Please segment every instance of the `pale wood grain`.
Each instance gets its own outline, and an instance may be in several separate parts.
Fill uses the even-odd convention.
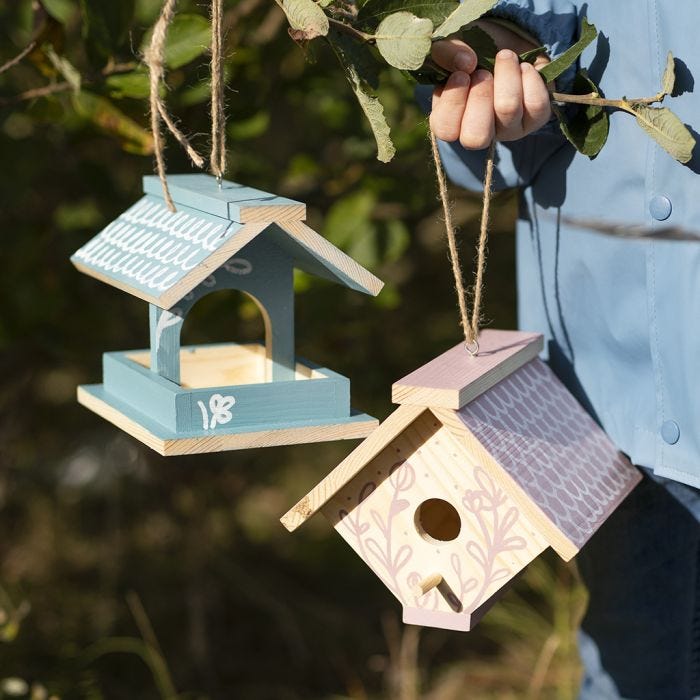
[[[77,398],[80,404],[91,410],[163,456],[170,456],[206,453],[231,450],[360,438],[365,437],[377,428],[378,421],[374,419],[335,424],[330,424],[231,434],[218,433],[202,437],[170,439],[158,437],[131,418],[78,386]]]
[[[324,479],[317,485],[280,519],[286,530],[293,531],[314,514],[340,489],[356,476],[366,465],[368,461],[378,454],[395,437],[425,411],[424,407],[401,406],[396,410],[364,441]]]
[[[489,389],[517,369],[537,356],[543,347],[543,335],[516,331],[484,330],[479,335],[479,354],[473,357],[467,351],[463,342],[393,384],[392,389],[392,399],[394,403],[458,409]]]
[[[443,576],[438,573],[433,573],[423,579],[413,587],[412,592],[416,597],[420,597],[424,595],[434,588],[438,587],[443,580]]]
[[[567,562],[576,555],[579,549],[546,515],[532,499],[494,458],[464,424],[454,410],[436,408],[432,411],[450,431],[456,440],[460,442],[488,472],[492,479],[508,494],[541,534],[544,540]]]
[[[435,619],[418,623],[442,627],[463,629],[472,612],[479,608],[548,546],[537,528],[504,489],[493,479],[489,479],[486,469],[431,411],[425,411],[393,440],[323,506],[322,512],[338,532],[403,605],[405,609],[421,608],[442,613]],[[445,541],[426,537],[419,523],[419,513],[425,502],[435,499],[443,500],[457,511],[460,522],[459,533]],[[435,573],[441,577],[439,583],[424,593],[415,588],[423,581],[427,587],[436,582]]]
[[[240,223],[271,222],[294,221],[303,221],[306,217],[306,204],[292,204],[288,205],[272,205],[252,206],[240,205]]]
[[[375,296],[381,291],[384,283],[374,275],[313,230],[303,222],[276,221],[277,225],[281,228],[300,244],[311,251],[314,256],[322,263],[330,266],[339,270],[346,276],[358,284],[368,293]]]
[[[268,367],[266,347],[260,344],[247,344],[241,345],[232,343],[208,346],[184,347],[180,349],[181,384],[182,388],[200,388],[230,386],[270,382]],[[310,367],[296,363],[294,380],[322,379],[325,375]],[[148,351],[128,353],[128,358],[150,370],[151,357]]]

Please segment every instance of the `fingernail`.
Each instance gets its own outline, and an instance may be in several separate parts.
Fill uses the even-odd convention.
[[[512,50],[508,49],[504,49],[498,52],[497,57],[504,60],[517,60],[518,58],[516,54]]]
[[[454,59],[454,65],[456,70],[463,71],[468,73],[472,71],[475,67],[473,58],[471,54],[465,51],[464,51],[457,54]]]

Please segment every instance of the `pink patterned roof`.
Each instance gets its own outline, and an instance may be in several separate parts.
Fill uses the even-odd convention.
[[[619,452],[604,433],[542,361],[536,358],[525,365],[455,413],[489,452],[528,494],[557,527],[579,548],[584,544],[641,478],[639,473]]]

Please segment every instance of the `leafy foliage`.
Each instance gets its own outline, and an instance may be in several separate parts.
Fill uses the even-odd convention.
[[[576,148],[579,152],[592,158],[596,156],[604,146],[609,134],[609,116],[606,110],[598,105],[585,105],[578,109],[571,119],[557,109],[561,129],[565,136]],[[585,71],[579,71],[576,76],[572,88],[574,93],[583,95],[595,92],[597,88]]]
[[[361,54],[363,64],[376,63],[375,74],[383,64],[405,71],[420,83],[434,84],[444,82],[450,75],[430,59],[432,42],[457,34],[476,51],[479,67],[493,71],[497,47],[489,34],[472,23],[487,14],[496,4],[495,0],[466,0],[460,3],[441,0],[431,3],[424,0],[367,0],[356,8],[338,0],[318,5],[311,0],[278,0],[290,19],[292,36],[299,41],[324,36],[333,46],[342,43],[336,52],[376,139],[378,159],[385,162],[393,156],[395,149],[390,139],[390,131],[382,106],[368,89],[363,70],[358,69],[357,59]],[[639,100],[607,100],[601,97],[597,87],[584,72],[578,71],[570,94],[553,93],[553,109],[564,135],[579,152],[592,158],[596,156],[604,146],[609,134],[609,107],[633,113],[641,127],[676,159],[686,163],[696,143],[691,133],[669,109],[649,106],[672,93],[675,77],[674,57],[669,53],[661,90],[656,96]],[[583,16],[579,39],[558,57],[539,69],[544,82],[551,84],[576,64],[583,52],[598,36],[597,29]],[[521,61],[532,62],[545,51],[544,47],[535,47],[519,56]],[[571,116],[558,106],[558,102],[576,102],[584,106]],[[321,15],[328,21],[331,31],[321,21]],[[300,12],[305,7],[309,14]]]
[[[681,120],[669,109],[665,107],[654,107],[642,104],[632,104],[629,109],[635,114],[638,123],[642,129],[672,156],[682,163],[686,163],[691,159],[695,141]]]
[[[583,16],[580,37],[577,42],[558,57],[542,68],[540,72],[544,80],[548,83],[553,81],[557,78],[575,63],[586,48],[594,41],[597,36],[597,31],[594,25],[590,24],[587,18]]]

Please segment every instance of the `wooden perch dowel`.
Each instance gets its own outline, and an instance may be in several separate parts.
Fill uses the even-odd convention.
[[[441,584],[443,580],[443,578],[441,574],[434,573],[426,577],[413,587],[412,591],[416,597],[420,597],[424,595]]]

